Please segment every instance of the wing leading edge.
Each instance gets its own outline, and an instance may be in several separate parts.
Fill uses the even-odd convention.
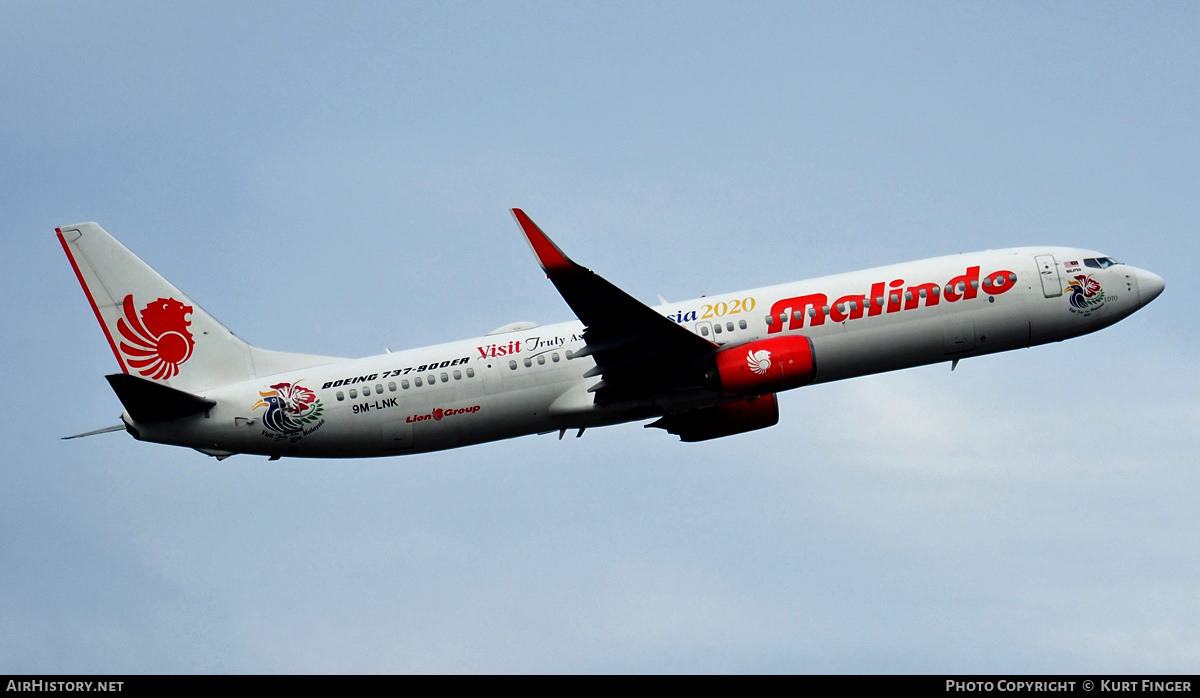
[[[650,308],[598,275],[569,259],[521,209],[513,208],[512,212],[547,276],[585,327],[585,348],[575,355],[592,355],[598,365],[585,375],[602,375],[602,382],[591,389],[599,400],[619,399],[657,391],[702,388],[705,384],[705,362],[717,348],[716,344],[696,335]]]

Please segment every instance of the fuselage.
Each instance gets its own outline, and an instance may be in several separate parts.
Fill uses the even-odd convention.
[[[584,376],[596,366],[591,356],[576,356],[585,346],[582,323],[576,321],[507,331],[439,345],[316,366],[200,392],[217,405],[205,413],[173,421],[137,422],[123,416],[131,432],[143,440],[189,446],[217,455],[239,453],[304,457],[359,457],[419,453],[529,434],[604,425],[646,418],[647,409],[665,412],[709,407],[723,402],[719,394],[700,388],[639,396],[637,403],[596,401],[590,391],[602,378]],[[655,312],[723,348],[776,336],[803,335],[812,341],[816,382],[826,382],[1059,341],[1098,330],[1129,315],[1163,291],[1159,277],[1087,250],[1057,247],[1029,247],[953,255],[662,305]]]

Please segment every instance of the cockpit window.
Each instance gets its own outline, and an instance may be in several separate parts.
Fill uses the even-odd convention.
[[[1104,257],[1098,258],[1088,258],[1083,260],[1085,266],[1100,269],[1104,269],[1120,263],[1112,258]]]

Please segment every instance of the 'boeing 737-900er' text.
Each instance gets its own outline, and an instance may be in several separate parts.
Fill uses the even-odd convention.
[[[218,458],[241,453],[281,457],[362,457],[420,453],[536,433],[572,430],[642,420],[691,442],[772,427],[779,419],[777,392],[813,384],[1032,346],[1088,334],[1121,320],[1156,298],[1165,289],[1162,278],[1092,251],[1060,247],[1029,247],[954,255],[650,307],[570,259],[519,209],[512,211],[542,268],[579,320],[547,326],[516,322],[474,339],[360,359],[349,359],[269,351],[246,344],[93,222],[59,228],[58,237],[122,371],[106,377],[124,407],[121,425],[91,433],[124,429],[139,440],[190,447]]]

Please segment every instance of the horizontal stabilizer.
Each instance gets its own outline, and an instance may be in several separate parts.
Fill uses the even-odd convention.
[[[127,427],[123,424],[121,424],[79,434],[63,437],[60,438],[63,440],[67,440],[81,438],[106,433],[110,433],[118,431],[125,431]]]
[[[122,403],[130,417],[136,421],[163,421],[179,419],[206,411],[216,405],[215,401],[129,374],[108,374],[106,378]]]

